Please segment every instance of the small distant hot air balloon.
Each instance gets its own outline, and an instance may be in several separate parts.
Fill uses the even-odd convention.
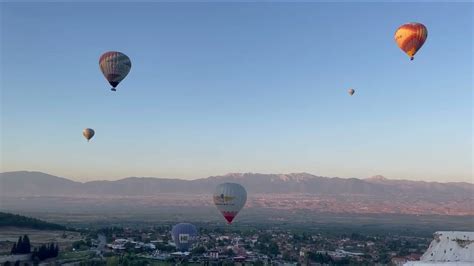
[[[89,128],[85,128],[83,131],[83,135],[87,140],[89,142],[91,138],[95,135],[95,131],[93,129]]]
[[[131,62],[130,58],[126,55],[120,52],[114,51],[110,51],[105,53],[100,57],[99,61],[99,65],[102,72],[105,77],[112,87],[111,91],[116,91],[116,88],[121,81],[127,76],[131,68]]]
[[[171,231],[172,238],[176,246],[176,249],[182,252],[184,252],[189,251],[194,243],[196,242],[197,238],[198,232],[195,226],[189,223],[180,223],[173,226],[173,227]]]
[[[230,224],[238,213],[244,206],[246,202],[247,198],[247,193],[244,187],[239,184],[233,183],[224,183],[217,186],[215,192],[213,196],[213,201],[217,208],[222,214],[229,224]]]
[[[427,28],[423,24],[419,23],[411,22],[413,23],[408,23],[403,25],[399,27],[395,33],[394,39],[401,50],[403,50],[410,58],[412,61],[414,58],[414,56],[417,52],[422,46],[426,40],[428,35]]]
[[[355,90],[353,89],[348,89],[348,93],[352,96],[355,92]]]

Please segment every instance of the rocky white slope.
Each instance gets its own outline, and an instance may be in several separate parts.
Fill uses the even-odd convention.
[[[459,266],[470,265],[474,265],[474,232],[446,231],[439,231],[434,234],[434,239],[427,250],[423,255],[419,261],[406,262],[405,266],[440,265],[455,265]]]

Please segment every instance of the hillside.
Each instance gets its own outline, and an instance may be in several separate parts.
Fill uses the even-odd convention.
[[[28,228],[42,230],[66,230],[66,227],[56,224],[47,222],[37,219],[19,215],[8,213],[0,212],[0,227],[15,227]]]

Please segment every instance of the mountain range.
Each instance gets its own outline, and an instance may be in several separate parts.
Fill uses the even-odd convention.
[[[384,199],[397,198],[432,200],[436,201],[465,200],[473,201],[474,197],[474,184],[458,182],[445,183],[403,180],[392,180],[379,176],[364,179],[335,177],[331,178],[312,175],[307,173],[275,174],[241,173],[233,173],[221,176],[213,176],[206,178],[190,180],[144,177],[130,177],[114,181],[100,181],[80,182],[39,172],[18,171],[0,173],[0,196],[16,197],[21,196],[126,196],[155,196],[165,193],[193,195],[198,194],[210,194],[218,184],[225,182],[235,182],[244,186],[247,190],[250,197],[256,194],[299,194],[324,196],[325,195],[345,195],[368,196]]]

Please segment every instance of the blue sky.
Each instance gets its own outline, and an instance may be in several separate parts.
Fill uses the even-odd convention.
[[[112,5],[108,3],[2,3],[2,68],[2,171],[37,170],[81,180],[114,179],[129,176],[196,178],[235,172],[285,173],[307,172],[319,175],[362,178],[378,174],[391,178],[440,181],[472,181],[473,4],[420,4],[358,3],[124,3]],[[113,94],[98,67],[98,57],[109,49],[126,53],[132,60],[132,71]],[[428,27],[428,40],[412,61],[397,47],[393,39],[394,32],[402,23],[419,21]],[[97,134],[89,144],[81,135],[84,127],[94,128]],[[346,91],[353,87],[357,93],[351,98]]]

